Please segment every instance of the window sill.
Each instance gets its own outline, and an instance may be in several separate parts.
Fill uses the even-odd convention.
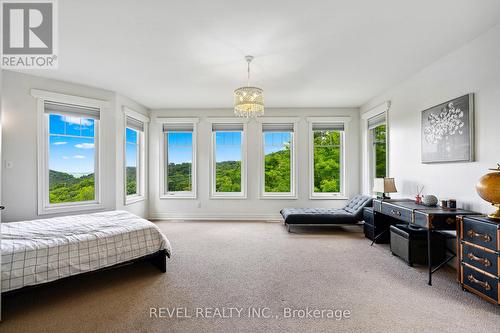
[[[346,196],[342,195],[310,195],[309,198],[311,200],[346,200],[350,199]]]
[[[229,194],[223,195],[219,194],[217,195],[211,194],[209,198],[211,200],[218,200],[220,199],[225,200],[229,199],[230,201],[231,199],[238,200],[243,200],[247,199],[247,195],[245,194],[233,195]]]
[[[261,194],[259,198],[261,200],[296,200],[298,199],[297,195],[283,194]]]
[[[128,205],[143,201],[146,199],[145,196],[141,195],[132,195],[130,196],[126,196],[125,201],[125,205]]]
[[[75,204],[70,203],[66,204],[59,204],[53,205],[46,207],[44,207],[38,210],[38,215],[44,215],[62,213],[76,212],[81,211],[96,210],[100,210],[104,209],[104,205],[102,203],[94,202],[87,202],[89,203]]]
[[[162,200],[167,199],[197,199],[197,195],[195,194],[191,194],[175,193],[171,193],[169,194],[164,194],[160,195],[160,199]]]

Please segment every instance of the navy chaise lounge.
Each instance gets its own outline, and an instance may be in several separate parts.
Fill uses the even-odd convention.
[[[289,232],[291,225],[335,225],[356,224],[363,220],[363,208],[372,205],[372,198],[364,195],[357,195],[350,199],[343,208],[284,208],[280,212],[284,219],[284,222]]]

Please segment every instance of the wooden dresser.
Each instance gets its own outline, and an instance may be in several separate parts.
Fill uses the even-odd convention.
[[[461,216],[458,218],[459,228],[458,227],[459,234],[458,251],[459,257],[458,266],[458,277],[463,289],[470,291],[495,304],[500,304],[499,294],[500,282],[500,224],[481,216]]]

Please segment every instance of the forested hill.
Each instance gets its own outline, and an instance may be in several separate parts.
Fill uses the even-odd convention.
[[[49,189],[50,203],[54,203],[73,202],[95,200],[94,187],[94,173],[77,178],[70,174],[53,170],[49,170]]]

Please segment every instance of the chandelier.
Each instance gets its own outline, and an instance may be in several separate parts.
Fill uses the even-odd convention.
[[[253,87],[249,85],[250,75],[250,63],[253,59],[253,56],[246,56],[245,58],[247,62],[247,73],[248,77],[247,86],[238,88],[234,92],[234,112],[236,116],[243,117],[256,117],[264,115],[264,109],[263,90],[257,87]]]

